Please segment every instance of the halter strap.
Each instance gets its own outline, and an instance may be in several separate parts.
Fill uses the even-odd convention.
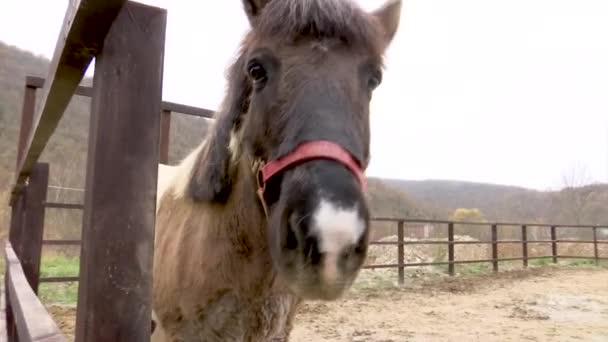
[[[268,217],[268,208],[264,196],[265,186],[269,179],[289,167],[299,163],[315,159],[329,159],[339,162],[352,172],[358,180],[364,192],[367,186],[366,178],[361,167],[349,152],[339,145],[330,141],[321,140],[302,143],[293,151],[283,156],[264,164],[261,163],[254,166],[257,177],[258,187],[257,194],[262,203],[265,212]]]

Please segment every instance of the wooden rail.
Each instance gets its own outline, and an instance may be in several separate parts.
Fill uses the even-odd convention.
[[[415,219],[376,217],[371,221],[384,222],[397,222],[397,241],[371,241],[369,245],[397,245],[397,263],[389,264],[380,264],[364,265],[365,269],[388,268],[398,268],[398,280],[400,284],[404,283],[405,267],[448,265],[448,274],[455,275],[455,265],[477,263],[492,263],[494,273],[499,270],[499,262],[510,261],[522,261],[523,267],[527,267],[529,260],[552,258],[553,263],[558,263],[558,258],[565,259],[593,259],[597,265],[602,260],[608,260],[608,256],[600,256],[598,246],[602,244],[608,244],[608,240],[597,240],[597,230],[601,228],[608,229],[608,225],[567,225],[528,223],[496,223],[441,220]],[[408,245],[447,245],[448,260],[439,262],[428,262],[406,263],[403,250]],[[441,224],[447,226],[447,240],[431,240],[405,241],[405,223],[424,223]],[[464,245],[471,244],[487,244],[491,245],[492,258],[476,260],[457,260],[454,246],[460,244]],[[491,240],[461,241],[454,241],[454,228],[459,225],[476,226],[481,228],[491,228]],[[558,254],[558,243],[568,243],[593,244],[594,256],[582,256],[562,255]],[[573,239],[557,239],[557,228],[591,229],[593,233],[593,240]],[[520,244],[522,248],[521,257],[499,258],[498,253],[500,244]],[[539,227],[550,228],[551,240],[528,240],[527,227]],[[551,243],[552,254],[545,256],[528,256],[528,244]],[[519,226],[521,230],[521,239],[498,240],[498,228]]]
[[[592,229],[594,238],[590,240],[576,239],[557,239],[557,228],[572,228],[568,225],[542,224],[521,224],[522,239],[498,239],[498,231],[500,227],[518,225],[513,223],[509,223],[504,225],[497,223],[454,221],[441,220],[372,218],[372,221],[382,222],[393,221],[397,223],[397,241],[371,241],[369,245],[393,245],[397,247],[397,263],[389,264],[377,264],[363,266],[367,269],[386,268],[397,268],[399,282],[403,283],[405,276],[405,267],[432,266],[448,265],[448,274],[455,275],[455,265],[477,263],[492,263],[494,273],[499,270],[499,262],[510,261],[521,261],[524,267],[528,267],[528,261],[548,258],[552,258],[553,263],[557,263],[558,259],[594,259],[597,264],[602,260],[608,260],[608,256],[600,256],[598,246],[604,244],[608,244],[608,240],[597,240],[597,230],[605,226],[587,225],[578,225],[573,228],[583,228]],[[409,245],[446,245],[448,250],[448,260],[440,262],[405,263],[405,248]],[[419,223],[421,222],[428,223],[443,224],[447,223],[447,239],[443,240],[431,239],[412,241],[405,241],[406,223]],[[491,229],[491,240],[454,241],[454,229],[459,225],[471,225],[481,227],[486,226]],[[488,259],[470,260],[457,260],[454,245],[479,245],[486,244],[491,245],[492,258]],[[559,255],[556,250],[559,243],[593,244],[594,256],[577,256]],[[504,244],[522,244],[522,257],[498,258],[499,245]],[[551,240],[527,240],[527,228],[535,226],[551,228]],[[528,244],[547,244],[551,244],[552,254],[545,256],[528,256],[527,249]],[[46,245],[80,245],[80,240],[45,240],[41,242]],[[41,278],[39,282],[64,282],[77,281],[78,277],[53,277],[49,278]]]
[[[83,77],[90,63],[103,47],[105,38],[117,16],[127,1],[123,0],[83,0],[79,1],[70,1],[66,11],[63,24],[56,45],[54,55],[51,61],[47,77],[50,81],[45,88],[39,109],[35,115],[30,115],[29,128],[21,131],[20,142],[17,164],[16,180],[12,193],[12,199],[24,184],[58,124],[76,88]],[[35,104],[31,102],[26,105],[33,110]]]
[[[209,119],[214,119],[215,111],[207,109],[165,101],[161,101],[160,124],[160,163],[164,164],[168,164],[169,160],[169,144],[170,138],[171,116],[173,113],[177,113]],[[33,98],[32,103],[35,99],[35,90],[39,88],[43,88],[45,83],[45,79],[40,77],[30,76],[26,76],[26,94]],[[93,93],[92,88],[87,86],[77,86],[74,93],[76,95],[91,97]],[[52,203],[46,207],[59,208],[64,208],[61,203]],[[28,121],[25,119],[25,125],[28,126]],[[26,105],[29,103],[26,101]]]
[[[29,284],[21,264],[10,243],[7,241],[4,252],[6,272],[5,286],[5,301],[7,309],[6,332],[7,337],[13,340],[26,341],[50,341],[57,342],[66,340],[60,330],[34,292]]]
[[[6,249],[5,301],[0,303],[6,307],[6,336],[9,341],[62,341],[66,340],[35,295],[39,282],[79,281],[76,327],[76,341],[144,341],[150,338],[151,282],[158,162],[167,163],[171,112],[175,112],[207,118],[213,118],[213,111],[169,102],[161,101],[166,13],[163,9],[125,0],[78,0],[69,3],[46,79],[31,77],[26,78],[20,135],[16,155],[16,178],[11,191],[11,224]],[[74,94],[92,97],[86,177],[85,199],[83,204],[46,202],[49,166],[38,160]],[[498,271],[498,261],[523,260],[525,266],[531,257],[497,259],[499,243],[521,243],[524,251],[531,242],[526,237],[526,228],[522,228],[523,239],[516,241],[498,241],[496,231],[501,226],[522,224],[496,223],[492,226],[493,259],[487,260],[457,261],[454,245],[466,242],[454,241],[454,227],[464,222],[378,218],[374,220],[398,222],[398,263],[393,265],[372,265],[367,267],[398,267],[399,281],[403,282],[405,266],[447,265],[451,275],[457,263],[492,262]],[[404,222],[447,223],[449,261],[437,263],[405,263]],[[79,276],[39,278],[41,249],[43,245],[82,245]],[[46,209],[83,210],[83,227],[82,240],[43,240],[44,213]],[[558,255],[557,225],[545,225],[551,228],[552,258],[581,258],[577,256]],[[79,86],[92,58],[96,63],[93,87]],[[597,245],[606,241],[598,241],[594,226],[595,260],[607,259],[599,255]],[[38,111],[35,106],[38,87],[43,89]],[[0,338],[4,336],[0,324]]]
[[[215,114],[213,110],[192,106],[166,101],[161,101],[161,107],[162,111],[181,113],[181,114],[211,119],[213,119]],[[26,87],[32,88],[34,89],[43,88],[45,83],[45,78],[34,76],[26,76]],[[83,86],[79,85],[74,92],[74,95],[89,97],[91,97],[93,93],[92,88],[88,86]]]
[[[63,341],[60,335],[56,336],[30,299],[30,294],[22,295],[22,291],[30,291],[34,297],[40,280],[48,282],[78,280],[79,286],[76,326],[76,341],[142,341],[150,338],[151,292],[151,268],[153,248],[157,167],[159,160],[160,113],[163,109],[196,112],[197,108],[161,101],[166,17],[166,10],[126,0],[80,0],[69,3],[46,80],[32,78],[26,79],[21,128],[17,151],[16,176],[9,203],[12,207],[9,241],[15,252],[7,257],[10,263],[18,262],[23,276],[17,279],[18,273],[12,264],[7,269],[7,283],[5,287],[11,301],[6,301],[8,341]],[[38,160],[75,92],[92,97],[87,163],[85,199],[83,204],[48,203],[45,198],[48,187],[48,166]],[[84,209],[80,273],[78,277],[39,278],[44,212],[47,208],[68,209]],[[94,57],[96,70],[92,88],[78,87],[87,68]],[[36,88],[43,87],[41,105],[35,110]],[[198,110],[198,114],[210,116],[210,111]],[[51,244],[76,242],[45,241]]]

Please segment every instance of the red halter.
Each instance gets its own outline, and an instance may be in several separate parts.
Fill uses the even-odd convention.
[[[262,202],[266,214],[268,214],[264,194],[266,182],[273,176],[287,168],[297,163],[314,159],[330,159],[339,162],[350,170],[357,178],[364,192],[367,185],[366,178],[361,167],[352,156],[351,154],[339,145],[330,141],[320,140],[307,142],[300,145],[292,152],[275,160],[269,162],[264,165],[257,171],[258,187],[258,196]]]

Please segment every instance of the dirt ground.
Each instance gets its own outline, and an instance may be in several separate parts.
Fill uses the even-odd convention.
[[[354,293],[344,300],[336,303],[317,303],[305,304],[297,317],[298,321],[292,335],[294,341],[302,342],[309,341],[541,341],[608,341],[608,269],[564,268],[545,267],[520,271],[513,271],[490,275],[464,276],[452,279],[446,278],[419,283],[412,283],[402,288]]]
[[[291,337],[292,342],[327,341],[520,341],[608,341],[608,269],[587,267],[560,267],[546,266],[482,275],[467,275],[455,277],[420,280],[407,280],[407,284],[401,287],[369,288],[356,288],[343,299],[332,303],[312,302],[301,305]],[[74,307],[50,306],[51,311],[68,337],[73,338]]]

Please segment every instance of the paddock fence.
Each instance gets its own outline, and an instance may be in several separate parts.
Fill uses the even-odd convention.
[[[522,267],[527,267],[530,260],[545,259],[550,258],[554,264],[560,259],[593,259],[597,265],[602,260],[608,260],[608,255],[601,255],[599,246],[608,244],[608,240],[599,239],[599,230],[608,231],[608,225],[577,225],[503,222],[473,222],[398,218],[376,217],[372,222],[387,222],[394,223],[397,237],[396,241],[370,241],[370,247],[387,245],[396,246],[396,263],[374,264],[365,265],[364,269],[396,268],[398,272],[398,282],[403,285],[405,277],[405,269],[409,267],[430,266],[448,266],[447,272],[451,276],[455,274],[455,266],[461,264],[487,263],[492,265],[493,272],[499,271],[499,262],[522,261]],[[447,260],[432,262],[405,262],[405,247],[418,245],[437,245],[444,246],[447,251]],[[431,224],[446,233],[447,239],[426,239],[406,240],[407,223],[424,224]],[[455,250],[456,245],[485,245],[491,247],[491,258],[482,259],[464,260],[456,255]],[[490,239],[486,240],[459,241],[455,240],[455,231],[458,226],[477,227],[480,231],[484,230],[489,231]],[[559,253],[559,244],[580,244],[592,246],[593,255],[571,255]],[[516,257],[499,257],[500,245],[520,245],[520,254]],[[551,254],[529,256],[529,246],[535,244],[551,244]],[[508,227],[520,229],[519,239],[499,239],[499,231]],[[567,229],[584,230],[590,232],[591,239],[581,239],[579,234],[568,234],[576,237],[562,238],[559,232]],[[548,230],[550,239],[530,239],[528,231],[532,227]]]
[[[10,195],[11,217],[8,239],[4,249],[5,274],[0,303],[0,341],[63,341],[67,340],[38,297],[39,283],[78,281],[78,291],[75,341],[150,341],[150,331],[153,245],[155,214],[155,195],[151,189],[156,189],[158,164],[168,162],[169,132],[173,112],[212,119],[214,111],[162,101],[162,88],[166,17],[166,10],[127,0],[84,0],[69,2],[46,79],[31,76],[26,78],[14,182]],[[92,97],[91,105],[84,199],[83,203],[47,202],[50,164],[38,161],[74,95]],[[67,245],[80,246],[80,264],[78,277],[40,277],[42,245]],[[83,210],[81,240],[44,240],[45,211],[50,209]],[[377,217],[375,221],[396,222],[399,239],[395,243],[398,255],[398,263],[365,266],[369,268],[398,268],[401,283],[405,268],[431,263],[406,263],[403,255],[405,246],[413,243],[404,240],[404,224],[411,220]],[[536,242],[527,240],[526,225],[521,225],[522,236],[521,240],[503,241],[496,239],[497,228],[507,224],[497,223],[491,225],[493,239],[482,242],[490,244],[495,252],[500,244],[513,243],[522,245],[522,257],[516,259],[528,264],[527,245]],[[454,275],[454,266],[465,261],[458,261],[454,252],[454,226],[462,223],[447,221],[428,221],[448,224],[447,241],[425,241],[431,244],[447,244],[449,273]],[[598,226],[580,226],[592,230],[595,238],[576,242],[595,245],[595,260],[607,259],[598,254],[597,246],[608,242],[596,238]],[[553,259],[577,257],[558,254],[557,230],[561,225],[551,225]],[[79,85],[93,59],[95,63],[93,87]],[[494,252],[493,258],[475,262],[492,262],[496,271],[500,260]],[[40,104],[36,109],[37,89],[43,89]],[[371,244],[389,244],[378,240]]]
[[[167,13],[165,9],[125,0],[84,0],[69,2],[46,79],[31,77],[26,79],[16,163],[15,178],[10,194],[11,219],[5,251],[5,283],[2,303],[5,316],[0,326],[0,340],[17,341],[66,341],[64,337],[38,298],[42,244],[80,244],[79,284],[75,333],[75,341],[146,341],[150,339],[151,295],[151,270],[153,251],[155,213],[155,195],[158,163],[167,162],[169,141],[161,137],[168,134],[171,112],[182,112],[211,118],[213,111],[161,101]],[[49,176],[49,164],[38,161],[74,95],[91,96],[84,203],[50,203],[46,201]],[[44,241],[44,212],[48,207],[83,211],[81,241]],[[80,84],[89,65],[95,61],[93,87],[84,87]],[[50,278],[42,282],[74,281],[74,278]],[[37,89],[43,89],[40,104],[36,106]]]

